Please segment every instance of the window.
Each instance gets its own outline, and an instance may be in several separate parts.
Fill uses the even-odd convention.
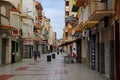
[[[66,1],[66,6],[69,6],[69,1]]]
[[[69,16],[69,11],[66,11],[66,16]]]

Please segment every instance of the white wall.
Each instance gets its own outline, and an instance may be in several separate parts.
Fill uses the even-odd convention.
[[[85,60],[86,60],[88,52],[88,49],[87,38],[83,39],[82,40],[82,59]]]
[[[22,24],[22,26],[23,36],[27,36],[32,37],[34,36],[33,31],[33,24],[32,19],[30,19],[24,18]]]
[[[9,10],[9,6],[5,7],[3,4],[1,7],[1,14],[5,16],[9,17],[9,14],[6,13],[11,11],[7,11]],[[6,17],[1,16],[1,24],[4,25],[9,25],[9,23],[8,19],[4,18]]]
[[[10,21],[10,25],[18,29],[20,29],[21,24],[20,21],[21,23],[20,17],[18,12],[12,12],[12,10],[10,15],[11,15]]]
[[[35,23],[36,18],[35,17],[36,13],[35,10],[36,12],[34,0],[28,0],[30,1],[26,0],[23,0],[22,3],[22,13],[25,13],[31,16],[34,20]]]
[[[9,38],[6,45],[7,45],[6,48],[6,64],[10,64],[11,62],[11,48],[12,50],[11,45],[11,38],[9,36]]]
[[[50,28],[49,35],[48,43],[51,45],[53,45],[53,32],[52,28]]]

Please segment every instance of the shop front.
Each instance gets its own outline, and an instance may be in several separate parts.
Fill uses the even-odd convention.
[[[26,40],[24,40],[23,43],[23,53],[22,57],[25,58],[32,58],[33,52],[33,45],[34,41],[31,39],[32,40],[28,39]]]

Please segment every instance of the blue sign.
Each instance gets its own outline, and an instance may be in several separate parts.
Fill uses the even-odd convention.
[[[92,48],[91,53],[92,51],[92,70],[95,70],[96,65],[95,64],[96,60],[95,62],[95,43],[93,41],[91,47]]]

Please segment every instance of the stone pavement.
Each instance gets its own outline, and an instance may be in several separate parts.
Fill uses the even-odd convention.
[[[46,57],[46,55],[42,55],[41,58],[40,58],[36,61],[34,61],[32,57],[32,59],[24,59],[22,62],[8,65],[2,66],[0,68],[0,80],[106,80],[105,78],[95,71],[91,70],[85,66],[86,65],[76,63],[70,64],[64,64],[63,61],[63,56],[61,54],[57,55],[56,53],[56,58],[51,61],[52,62],[47,62]]]

